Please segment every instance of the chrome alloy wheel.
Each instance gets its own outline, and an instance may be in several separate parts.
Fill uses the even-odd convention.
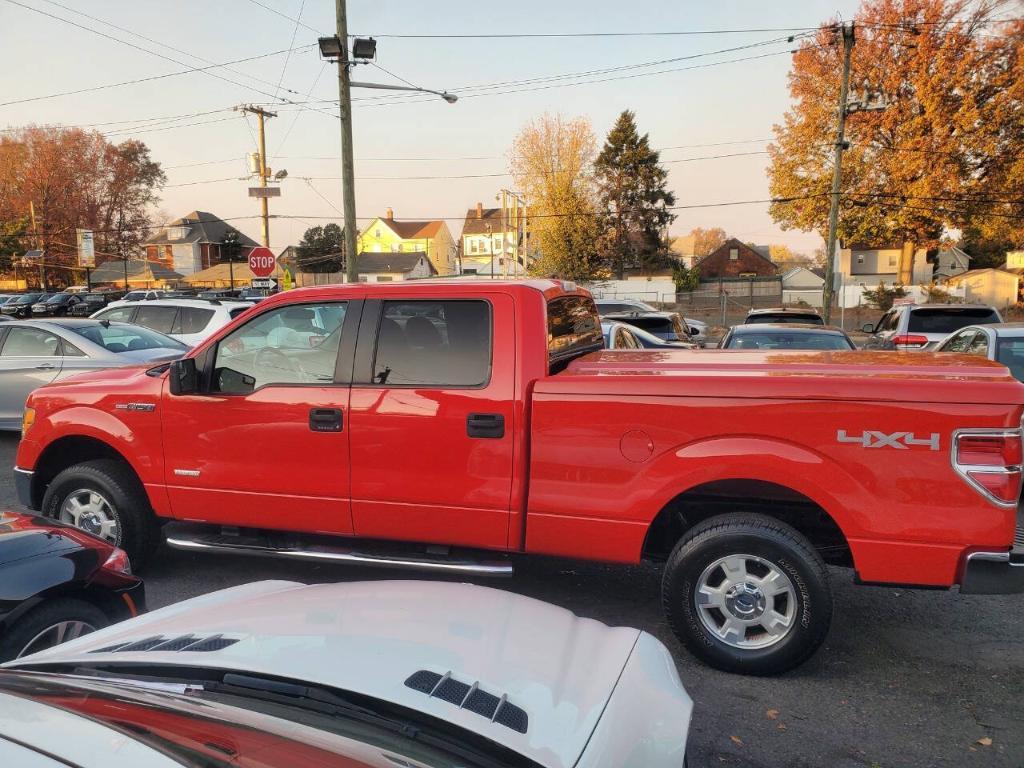
[[[96,627],[84,621],[78,620],[70,620],[57,623],[44,629],[28,642],[22,650],[18,653],[16,658],[20,658],[37,652],[95,631]]]
[[[59,519],[115,545],[120,544],[120,530],[112,505],[103,495],[92,489],[80,489],[71,493],[66,497],[59,514]]]
[[[781,641],[793,627],[797,606],[795,588],[790,578],[771,562],[753,555],[736,554],[716,559],[701,574],[695,594],[696,609],[702,624],[712,635],[733,648],[751,650],[769,647]]]

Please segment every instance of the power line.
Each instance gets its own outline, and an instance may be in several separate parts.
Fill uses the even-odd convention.
[[[187,66],[186,62],[180,61],[174,58],[81,24],[69,19],[55,15],[15,0],[4,0],[8,3],[75,27],[142,52],[182,66]],[[289,101],[286,99],[280,99],[276,95],[252,86],[241,83],[209,70],[225,66],[221,64],[214,67],[191,68],[191,71],[202,72],[210,76],[241,88],[247,89],[276,100]],[[26,99],[25,101],[30,101],[35,99]]]
[[[119,131],[108,132],[103,134],[105,138],[144,133],[160,132],[182,128],[207,125],[227,122],[236,120],[236,116],[230,116],[211,120],[180,124],[176,124],[151,128],[145,127],[141,129],[126,129]]]
[[[287,20],[294,22],[297,26],[301,26],[308,30],[320,35],[320,31],[313,27],[303,22],[299,18],[295,18],[288,15],[262,3],[257,0],[248,0],[253,4],[267,11]]]
[[[350,37],[365,37],[403,39],[512,39],[535,38],[593,38],[683,36],[796,32],[816,31],[820,27],[795,26],[793,27],[681,30],[594,32],[500,33],[426,34],[383,33],[350,35]]]
[[[133,30],[119,26],[109,21],[88,14],[60,3],[55,0],[42,0],[42,1],[77,15],[153,44],[163,47],[176,53],[196,59],[209,65],[215,62],[192,53],[172,46],[163,41],[151,38]],[[233,74],[238,75],[269,86],[274,86],[272,82],[235,70],[227,69]],[[295,91],[285,88],[284,90],[299,95]],[[294,34],[290,45],[294,47]],[[276,88],[280,89],[280,82]]]
[[[302,0],[299,11],[298,16],[295,20],[295,24],[289,45],[289,50],[294,46],[295,40],[299,27],[301,17],[304,10],[305,0]],[[275,88],[275,96],[282,86],[283,81],[291,56],[290,52],[286,57],[284,62],[279,80]],[[297,94],[297,92],[286,88],[286,91]]]
[[[222,63],[199,67],[192,67],[179,71],[124,81],[43,95],[24,98],[0,103],[0,107],[8,106],[72,95],[76,95],[169,78],[222,67],[233,64],[243,63],[268,58],[288,52],[281,50],[258,55],[246,57]],[[297,50],[312,48],[312,45],[300,46]],[[9,3],[14,0],[5,0]]]

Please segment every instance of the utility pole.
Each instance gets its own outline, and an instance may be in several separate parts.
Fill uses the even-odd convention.
[[[268,175],[265,135],[265,118],[274,118],[277,114],[252,105],[243,105],[235,109],[244,113],[252,113],[256,115],[258,120],[259,164],[258,172],[261,188],[266,188]],[[262,224],[261,229],[263,246],[270,248],[268,197],[264,194],[260,199]]]
[[[340,117],[343,208],[346,282],[357,282],[357,234],[352,126],[351,90],[349,47],[348,41],[346,0],[336,0],[336,34],[341,49],[338,58],[339,107]]]
[[[34,202],[30,200],[30,215],[34,244],[37,250],[44,254],[44,250],[40,243],[35,210]],[[47,292],[47,284],[45,275],[44,260],[46,255],[41,255],[39,262],[39,271],[40,287],[43,292]],[[27,272],[26,274],[26,288],[27,286]]]
[[[843,57],[843,66],[837,116],[837,134],[834,151],[834,161],[828,229],[823,295],[823,318],[825,323],[829,325],[834,291],[834,266],[841,184],[841,169],[842,155],[845,148],[845,123],[849,111],[847,102],[848,96],[852,49],[855,43],[854,22],[842,24],[842,33],[844,50]]]

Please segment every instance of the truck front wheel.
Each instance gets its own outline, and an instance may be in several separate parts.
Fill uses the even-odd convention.
[[[141,483],[130,468],[117,460],[99,459],[74,465],[57,474],[47,487],[42,504],[42,515],[73,525],[126,550],[134,570],[140,569],[159,542],[159,527]]]
[[[830,625],[833,605],[828,573],[822,559],[809,541],[791,526],[769,517],[756,514],[731,514],[710,518],[692,529],[675,547],[668,560],[663,577],[662,598],[668,624],[686,647],[706,664],[724,671],[754,675],[773,675],[792,669],[808,659],[824,641]]]

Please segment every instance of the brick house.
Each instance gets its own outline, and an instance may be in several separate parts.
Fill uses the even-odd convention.
[[[145,242],[146,260],[158,263],[183,275],[190,275],[222,262],[220,246],[227,231],[234,228],[211,213],[199,211],[193,211],[154,232]],[[242,246],[240,258],[247,258],[249,251],[260,244],[239,231],[238,241]]]
[[[718,248],[697,263],[702,281],[723,278],[756,277],[769,277],[777,275],[778,268],[770,259],[756,249],[743,243],[735,238],[730,238]]]

